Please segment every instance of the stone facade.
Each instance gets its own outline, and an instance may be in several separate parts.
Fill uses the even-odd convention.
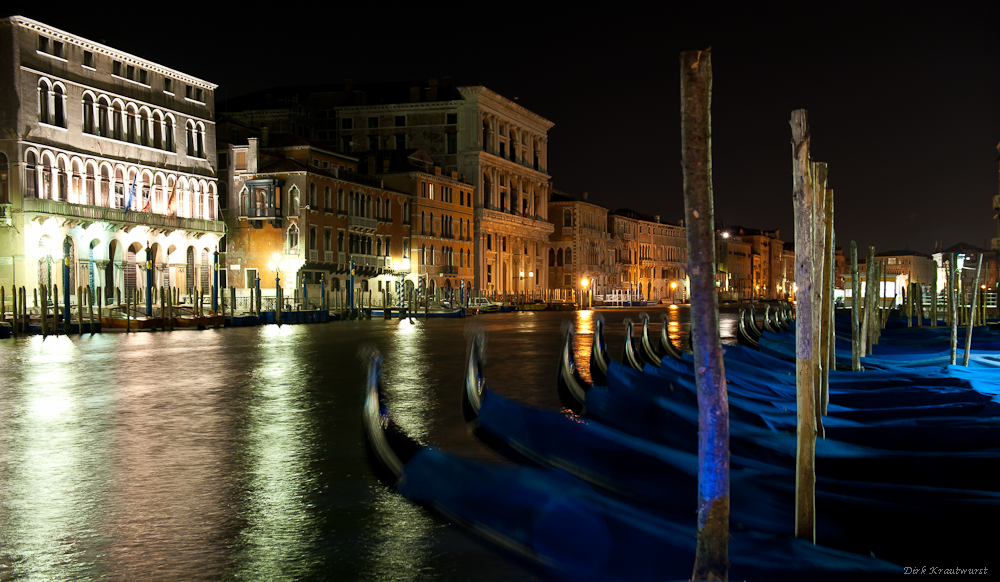
[[[556,297],[571,297],[581,289],[581,280],[587,278],[589,291],[598,295],[605,295],[613,289],[612,280],[616,271],[607,228],[608,209],[586,202],[588,194],[584,193],[581,201],[561,192],[553,192],[549,205],[548,215],[553,218],[554,230],[550,238],[547,254],[548,279]]]
[[[249,137],[246,144],[228,144],[226,153],[229,199],[225,215],[228,228],[225,257],[230,275],[229,284],[244,294],[259,283],[264,296],[273,296],[279,280],[286,298],[302,293],[313,304],[318,304],[322,285],[336,295],[351,285],[351,265],[354,269],[354,289],[363,294],[366,302],[369,290],[376,305],[381,302],[382,292],[395,293],[398,265],[408,252],[410,228],[408,217],[411,196],[384,186],[381,180],[358,173],[358,159],[318,147],[297,135],[268,132],[266,145],[261,137]]]
[[[645,300],[664,301],[685,301],[689,294],[689,282],[686,271],[687,259],[686,231],[684,227],[660,222],[659,216],[649,216],[625,209],[608,213],[608,226],[616,271],[613,276],[612,291],[638,292]]]
[[[225,226],[218,219],[213,84],[169,68],[27,18],[16,16],[0,20],[0,126],[9,138],[0,142],[0,257],[10,258],[0,265],[0,286],[27,286],[29,297],[39,284],[64,286],[61,265],[69,258],[69,287],[102,287],[107,301],[116,289],[146,288],[147,270],[152,269],[152,285],[208,289],[212,283],[212,262]]]

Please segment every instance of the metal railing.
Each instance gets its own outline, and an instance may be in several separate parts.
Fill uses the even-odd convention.
[[[86,221],[99,221],[124,224],[141,225],[173,230],[183,230],[223,234],[225,230],[224,222],[201,219],[176,217],[158,214],[95,206],[81,205],[55,200],[32,198],[24,198],[22,202],[22,210],[26,212],[76,218]]]

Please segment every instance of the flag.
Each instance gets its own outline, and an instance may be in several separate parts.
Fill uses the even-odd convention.
[[[129,189],[126,201],[125,208],[126,210],[130,210],[132,205],[132,201],[135,193],[135,186],[136,182],[137,174],[133,176],[133,182]]]
[[[177,180],[175,179],[171,192],[168,199],[167,209],[169,215],[176,215],[176,190]]]

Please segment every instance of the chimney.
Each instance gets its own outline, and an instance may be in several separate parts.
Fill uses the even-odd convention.
[[[412,86],[414,87],[410,87],[410,102],[415,103],[420,101],[420,87],[416,86]]]
[[[265,126],[261,128],[260,143],[261,147],[268,147],[269,141],[269,127]]]

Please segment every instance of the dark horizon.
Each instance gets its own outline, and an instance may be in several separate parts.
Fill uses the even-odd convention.
[[[824,12],[792,6],[750,10],[700,6],[686,11],[668,5],[590,15],[538,6],[523,14],[525,21],[505,20],[502,13],[478,14],[466,9],[422,11],[385,5],[375,8],[355,6],[317,7],[281,19],[205,7],[197,21],[138,6],[135,27],[89,10],[43,13],[33,8],[14,12],[217,84],[216,101],[275,86],[334,83],[349,79],[357,83],[452,77],[456,84],[482,84],[555,123],[549,134],[549,170],[554,188],[611,209],[628,208],[674,223],[683,217],[679,127],[679,52],[712,47],[714,75],[712,112],[715,215],[722,223],[763,230],[779,229],[783,241],[793,240],[789,117],[796,107],[809,110],[813,160],[827,162],[836,201],[837,246],[874,245],[877,252],[905,248],[927,253],[962,242],[988,247],[997,230],[991,198],[998,193],[997,143],[1000,139],[1000,40],[992,29],[1000,8],[989,6],[953,6],[945,13],[905,6],[858,10],[833,7]]]

